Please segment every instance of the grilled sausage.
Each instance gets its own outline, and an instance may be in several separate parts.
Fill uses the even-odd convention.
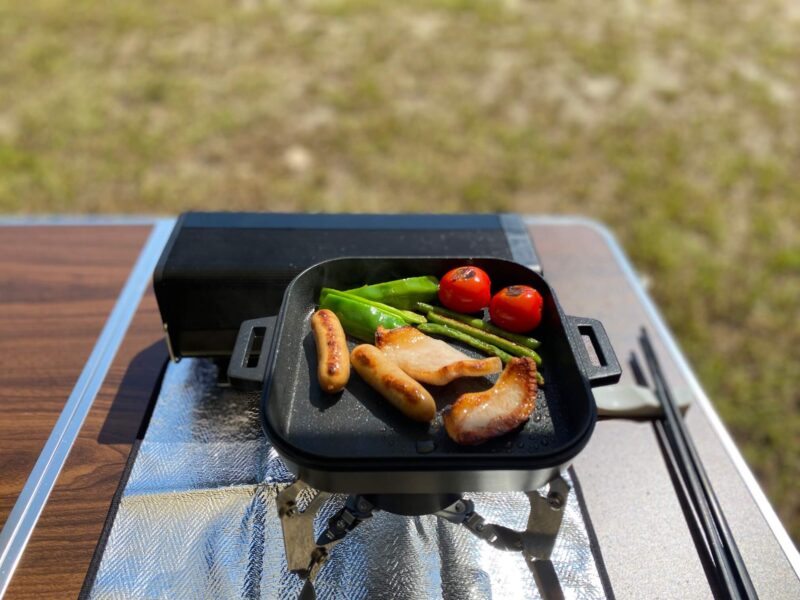
[[[364,380],[392,404],[407,416],[418,421],[430,421],[435,417],[436,407],[432,396],[423,386],[404,372],[381,351],[373,345],[363,344],[355,347],[351,354],[351,362],[353,367]]]
[[[320,309],[311,316],[311,327],[316,343],[317,349],[318,367],[317,372],[320,385],[325,392],[334,393],[341,391],[346,385],[350,376],[350,365],[345,335],[339,319],[332,311],[325,309]]]

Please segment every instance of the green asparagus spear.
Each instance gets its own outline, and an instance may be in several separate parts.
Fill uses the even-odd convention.
[[[461,331],[452,328],[446,325],[430,323],[418,324],[417,328],[424,333],[444,336],[449,337],[473,347],[477,349],[500,358],[504,364],[509,362],[513,357],[509,354],[498,348]]]
[[[534,350],[540,346],[540,342],[536,339],[513,333],[507,331],[490,323],[484,321],[480,318],[463,314],[440,307],[417,301],[416,308],[424,313],[432,312],[439,315],[450,318],[483,330],[487,332],[504,338],[514,343]]]
[[[504,350],[511,354],[518,356],[527,356],[536,361],[537,365],[541,364],[541,359],[537,353],[529,348],[521,346],[501,337],[472,326],[450,318],[439,315],[433,312],[428,312],[427,317],[430,322],[436,323],[449,326],[454,329],[461,331]]]
[[[507,364],[513,357],[499,348],[463,332],[446,325],[438,324],[429,322],[417,326],[418,329],[424,333],[449,337],[489,354],[499,357],[504,364]],[[537,381],[538,385],[544,385],[544,378],[537,370]]]

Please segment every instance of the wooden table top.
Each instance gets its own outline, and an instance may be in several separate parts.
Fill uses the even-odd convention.
[[[122,287],[148,233],[149,227],[12,227],[4,228],[0,241],[0,277],[3,281],[0,297],[0,404],[2,412],[0,429],[0,521],[5,522],[79,374]]]
[[[96,225],[89,227],[4,227],[0,242],[0,383],[0,514],[4,522],[43,445],[148,234],[149,226]],[[8,588],[7,598],[68,598],[79,593],[119,483],[167,357],[154,295],[147,291],[101,389],[83,425]],[[591,442],[574,463],[616,596],[710,598],[711,592],[651,421],[606,420],[599,423]],[[566,312],[601,319],[622,363],[635,348],[638,329],[644,323],[657,333],[653,317],[635,288],[614,247],[602,230],[584,222],[541,219],[528,222],[550,284],[556,289]],[[800,596],[800,580],[769,524],[770,514],[758,502],[728,451],[712,417],[697,402],[686,418],[761,598]],[[664,337],[656,335],[657,348],[673,387],[688,395],[699,393],[679,364],[670,358]]]

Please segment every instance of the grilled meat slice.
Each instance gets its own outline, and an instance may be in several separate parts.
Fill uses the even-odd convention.
[[[472,377],[483,376],[499,372],[502,368],[502,361],[496,357],[481,359],[473,359],[442,341],[430,337],[410,326],[387,330],[379,326],[375,336],[376,346],[381,350],[406,373],[416,380],[427,384],[444,385],[460,377]]]
[[[482,443],[512,430],[528,419],[534,410],[537,392],[536,364],[530,357],[512,358],[495,385],[487,391],[465,394],[443,412],[443,419],[447,433],[458,444],[472,445]]]

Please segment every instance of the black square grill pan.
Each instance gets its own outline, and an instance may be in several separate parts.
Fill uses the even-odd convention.
[[[590,439],[597,418],[591,387],[617,382],[622,372],[602,325],[596,320],[565,315],[552,289],[541,275],[517,263],[495,258],[380,258],[340,258],[319,263],[300,273],[286,289],[267,360],[267,369],[261,404],[263,426],[277,451],[297,476],[318,489],[344,493],[425,494],[538,489],[565,467]],[[323,393],[316,380],[316,348],[308,319],[316,309],[321,288],[349,289],[366,284],[419,275],[442,275],[452,268],[466,264],[478,265],[490,275],[493,292],[512,284],[526,284],[538,290],[544,299],[543,321],[533,334],[541,341],[542,373],[547,383],[538,392],[535,412],[525,425],[510,433],[475,447],[461,446],[448,439],[440,416],[430,425],[413,422],[392,407],[353,371],[345,391],[335,395]],[[497,377],[479,379],[463,378],[443,387],[429,386],[439,411],[466,392],[487,389]],[[593,364],[584,339],[590,340],[600,364]],[[452,344],[471,356],[480,356],[472,349]]]

